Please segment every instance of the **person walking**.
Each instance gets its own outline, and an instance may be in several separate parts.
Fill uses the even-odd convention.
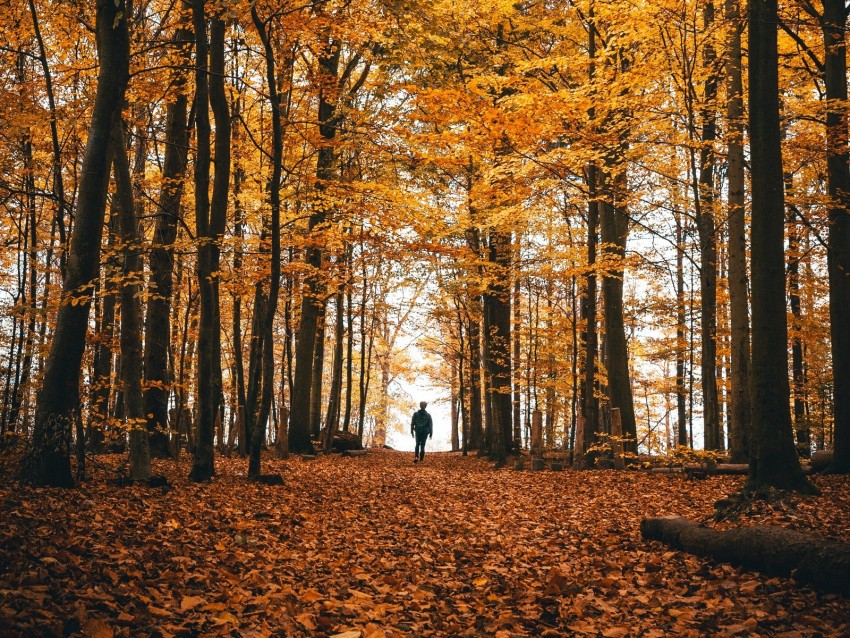
[[[433,428],[432,417],[426,410],[427,402],[423,401],[419,403],[420,409],[413,414],[411,422],[411,434],[415,437],[416,445],[414,455],[414,463],[424,460],[425,446],[427,438],[431,438],[433,434]]]

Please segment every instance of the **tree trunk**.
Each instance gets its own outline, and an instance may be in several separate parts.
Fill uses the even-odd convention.
[[[589,196],[587,222],[587,270],[584,296],[582,302],[582,316],[584,324],[583,338],[584,346],[582,396],[581,414],[582,418],[581,427],[577,427],[577,432],[574,447],[573,465],[579,469],[586,469],[592,465],[592,460],[585,457],[587,450],[596,443],[596,436],[599,431],[599,403],[596,391],[596,374],[598,355],[597,309],[597,290],[596,261],[600,203],[597,198],[598,170],[596,166],[590,164],[587,169],[588,192]]]
[[[825,591],[846,594],[850,593],[850,544],[779,527],[765,526],[754,526],[718,531],[680,517],[644,518],[640,525],[642,537],[647,540],[659,540],[672,548],[757,570],[771,576],[792,577],[799,582]]]
[[[749,126],[751,143],[752,207],[751,255],[752,265],[752,440],[748,489],[771,487],[810,492],[815,489],[803,476],[794,444],[790,416],[790,388],[788,379],[787,328],[785,292],[783,175],[780,138],[776,0],[751,0],[749,10],[750,69],[749,78]]]
[[[306,290],[302,294],[301,319],[296,344],[295,371],[289,432],[289,448],[292,453],[313,453],[313,446],[311,440],[311,408],[314,404],[315,372],[318,330],[323,321],[325,306],[321,280],[322,249],[312,244],[306,250],[306,263],[308,271],[305,277]],[[318,150],[316,172],[317,182],[316,189],[321,192],[329,181],[334,178],[337,164],[337,154],[331,143],[336,136],[338,119],[336,90],[340,58],[340,44],[328,34],[318,59],[319,74],[318,119],[319,132],[323,142]],[[308,221],[308,231],[312,234],[326,219],[327,211],[322,203],[317,201]]]
[[[328,401],[328,405],[325,423],[327,441],[326,450],[339,426],[339,420],[342,397],[343,349],[345,336],[344,323],[344,294],[341,286],[336,295],[336,320],[334,333],[335,337],[332,368],[332,381]]]
[[[370,322],[371,326],[368,332],[368,344],[367,341],[366,312],[368,295],[369,281],[367,274],[367,265],[364,258],[362,268],[362,294],[360,306],[360,368],[358,414],[358,427],[357,432],[361,442],[363,437],[365,418],[365,412],[371,375],[371,369],[374,340],[374,320]],[[363,244],[361,240],[361,255],[363,255]]]
[[[637,449],[634,409],[629,370],[623,303],[623,282],[624,270],[622,265],[628,233],[628,218],[615,201],[608,200],[601,204],[601,240],[607,255],[606,260],[613,265],[603,277],[602,286],[606,343],[606,364],[608,376],[608,394],[611,407],[620,409],[623,435],[629,439],[625,444],[626,451],[636,453]],[[607,189],[609,198],[615,189]]]
[[[740,14],[738,0],[726,0],[725,8],[726,18],[731,30],[727,46],[727,119],[729,128],[727,150],[728,226],[728,256],[731,345],[730,406],[729,422],[731,460],[737,463],[747,462],[749,457],[750,405],[749,370],[750,348],[748,289],[746,255],[744,144],[744,116],[741,47],[741,34],[743,26]]]
[[[480,296],[473,294],[470,286],[470,293],[467,299],[467,314],[470,356],[469,361],[470,383],[470,424],[469,441],[465,443],[466,450],[480,450],[484,442],[481,388],[481,334],[479,314],[480,310]],[[465,231],[467,244],[473,254],[473,259],[477,261],[480,257],[480,241],[478,229],[472,228]]]
[[[283,135],[281,120],[281,107],[277,88],[276,67],[274,53],[270,38],[269,26],[264,26],[257,13],[256,6],[252,6],[252,16],[254,24],[263,43],[266,62],[266,83],[271,107],[272,129],[272,172],[267,182],[266,186],[271,216],[270,225],[271,243],[269,291],[262,323],[263,345],[262,370],[262,389],[259,410],[251,436],[251,449],[248,472],[248,477],[255,480],[261,477],[261,450],[265,437],[267,424],[273,398],[275,381],[274,370],[274,320],[277,309],[281,275],[280,220],[280,190],[282,173]]]
[[[700,291],[701,381],[703,396],[704,450],[723,450],[724,444],[719,416],[719,402],[716,378],[717,358],[717,243],[714,216],[715,189],[714,184],[714,173],[715,161],[713,145],[716,139],[716,122],[714,107],[717,89],[717,79],[715,71],[710,71],[704,86],[705,105],[701,112],[702,125],[699,164],[699,182],[695,190],[695,202],[696,222],[700,245]],[[713,28],[714,18],[714,7],[712,2],[707,2],[703,9],[703,19],[706,32]],[[716,64],[716,53],[709,43],[703,53],[706,66],[712,69]]]
[[[846,35],[848,11],[843,0],[823,0],[824,12],[822,24],[826,52],[824,69],[827,105],[827,187],[830,198],[829,210],[828,259],[830,302],[830,326],[834,388],[834,459],[830,471],[838,473],[850,473],[850,152],[848,148]]]
[[[21,338],[24,342],[22,348],[19,344],[19,352],[23,349],[23,360],[16,358],[19,362],[19,367],[16,371],[8,411],[4,415],[2,426],[2,433],[15,431],[25,397],[29,394],[32,363],[36,332],[37,297],[38,287],[38,240],[34,178],[32,170],[32,143],[28,137],[24,145],[25,165],[27,169],[25,179],[25,190],[29,192],[25,200],[26,221],[23,234],[25,257],[23,270],[20,274],[21,280],[21,304],[27,308],[26,328],[21,317]]]
[[[149,260],[150,271],[145,322],[144,367],[144,413],[147,419],[147,429],[151,433],[150,446],[151,455],[156,458],[165,458],[171,455],[167,433],[169,393],[168,355],[171,330],[170,318],[173,290],[174,248],[183,192],[183,179],[187,161],[188,141],[188,124],[187,120],[188,100],[185,89],[185,72],[179,67],[173,78],[171,88],[175,97],[166,108],[165,152],[162,175],[163,184],[158,203],[158,211]],[[188,67],[191,42],[191,31],[180,26],[174,33],[170,44],[179,50],[182,67]]]
[[[64,278],[66,271],[66,237],[65,216],[67,208],[64,187],[61,157],[61,147],[58,128],[58,121],[52,77],[47,54],[42,35],[34,0],[29,0],[28,4],[33,24],[33,29],[39,52],[38,58],[44,75],[46,92],[50,117],[50,123],[52,150],[52,165],[53,191],[57,204],[54,224],[59,233],[60,251],[60,272]]]
[[[678,210],[674,212],[676,228],[676,244],[677,248],[676,261],[676,380],[677,426],[677,446],[687,447],[689,442],[687,412],[687,398],[685,378],[685,372],[686,362],[685,355],[687,351],[686,332],[687,332],[684,275],[684,262],[685,236],[682,213]]]
[[[796,207],[792,205],[789,207],[788,230],[788,294],[792,320],[791,331],[793,414],[793,423],[798,454],[805,458],[811,455],[809,429],[806,417],[805,395],[806,389],[803,355],[802,318],[802,308],[800,292],[800,251],[799,230]],[[792,186],[792,177],[789,173],[786,177],[786,185],[790,193]]]
[[[80,410],[79,391],[79,376],[91,303],[91,289],[98,272],[109,175],[111,130],[113,118],[122,106],[129,73],[129,38],[125,0],[96,0],[96,22],[100,70],[86,149],[81,167],[75,229],[71,240],[66,275],[63,285],[63,302],[59,311],[37,404],[35,426],[31,446],[22,460],[21,473],[23,478],[36,484],[69,487],[73,485],[70,464],[71,428]]]
[[[210,40],[207,44],[205,0],[195,0],[193,8],[193,20],[196,42],[196,98],[195,102],[197,149],[195,163],[196,235],[199,243],[197,272],[199,281],[200,309],[198,343],[198,414],[192,468],[189,478],[194,481],[208,480],[215,474],[214,459],[215,423],[221,400],[220,312],[218,295],[219,243],[225,227],[229,184],[230,156],[230,115],[224,88],[224,23],[218,18],[211,19]],[[211,107],[215,122],[215,175],[211,199],[209,193],[211,154],[210,142],[211,130],[208,112]]]
[[[352,407],[353,385],[353,354],[354,332],[353,309],[353,295],[351,290],[353,282],[350,280],[346,293],[346,323],[347,327],[346,358],[345,370],[346,378],[345,404],[342,430],[346,432],[350,431]],[[347,259],[347,265],[349,276],[349,280],[352,276],[352,247],[349,243]]]
[[[488,257],[491,267],[495,269],[489,285],[484,295],[484,310],[487,330],[485,337],[487,345],[485,346],[487,374],[489,380],[487,400],[491,410],[491,418],[492,430],[489,434],[489,454],[501,463],[512,449],[513,430],[512,425],[510,329],[510,275],[512,250],[510,233],[492,230],[489,238]]]
[[[513,285],[512,306],[513,321],[512,328],[512,366],[513,370],[512,407],[513,439],[517,450],[522,449],[521,416],[521,377],[519,365],[521,353],[520,333],[521,317],[521,279],[519,275],[519,266],[516,267]],[[515,264],[519,264],[519,247],[520,241],[518,238],[517,245],[514,249]]]
[[[455,452],[460,449],[459,422],[458,393],[463,381],[459,376],[459,371],[458,362],[452,358],[451,365],[451,431],[450,435],[451,439],[451,451]]]
[[[151,455],[142,394],[142,331],[140,294],[143,275],[140,241],[133,194],[133,187],[120,115],[116,115],[113,124],[111,143],[113,147],[113,164],[119,220],[123,266],[120,291],[121,327],[120,345],[121,349],[121,382],[124,405],[124,422],[129,431],[129,479],[136,481],[145,481],[151,476]]]
[[[311,367],[312,371],[311,395],[309,423],[312,439],[318,439],[320,435],[322,415],[322,398],[324,361],[325,357],[326,311],[325,303],[323,301],[321,312],[317,322],[317,332],[315,340],[314,353]]]

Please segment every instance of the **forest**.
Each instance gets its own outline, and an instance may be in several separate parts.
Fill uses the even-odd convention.
[[[649,627],[666,627],[658,635],[846,635],[850,624],[837,593],[815,594],[783,579],[822,589],[799,564],[783,571],[719,552],[721,564],[646,545],[659,515],[677,514],[711,525],[730,520],[796,529],[830,543],[840,579],[850,574],[850,142],[846,35],[850,5],[844,0],[225,0],[23,0],[0,5],[0,242],[0,461],[3,511],[0,589],[12,601],[0,609],[0,630],[13,635],[130,635],[147,621],[146,635],[543,635],[649,635]],[[215,573],[192,573],[192,547],[249,580],[239,611],[210,589]],[[419,468],[409,465],[409,416],[422,398],[433,404],[437,437]],[[362,528],[380,510],[383,524],[430,537],[416,564],[395,544]],[[386,592],[403,587],[402,566],[445,571],[446,578],[408,588],[420,620],[387,617],[412,612]],[[697,572],[712,586],[675,588],[675,614],[658,597],[674,576]],[[648,598],[628,613],[579,597],[591,581],[601,597]],[[303,567],[272,585],[255,571],[286,556]],[[110,582],[146,611],[92,602]],[[362,568],[333,595],[315,583],[341,578],[345,554]],[[397,503],[419,471],[436,491]],[[326,565],[329,547],[299,548],[295,540],[325,533],[338,554]],[[106,520],[127,546],[113,546],[83,521]],[[485,530],[461,565],[464,524]],[[825,611],[824,626],[787,615],[814,605]],[[617,575],[600,563],[607,549],[627,554]],[[94,546],[106,548],[110,560],[87,571]],[[464,606],[445,610],[434,597],[457,596]],[[561,562],[545,560],[544,530]],[[262,611],[271,596],[279,603],[276,621]],[[183,591],[164,604],[166,579]],[[607,500],[620,516],[592,514]],[[154,593],[157,564],[171,564]],[[409,513],[412,521],[386,511],[390,502]],[[66,581],[83,589],[56,598]],[[750,577],[725,562],[766,572]],[[162,541],[157,557],[138,552]]]

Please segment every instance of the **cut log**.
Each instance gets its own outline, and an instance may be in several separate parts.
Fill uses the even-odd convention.
[[[817,450],[812,455],[810,461],[810,465],[813,471],[817,472],[821,472],[827,469],[833,463],[833,450]]]
[[[531,458],[531,471],[541,471],[545,469],[545,463],[544,459],[540,458]]]
[[[359,457],[367,455],[368,451],[363,449],[357,450],[347,449],[349,450],[344,450],[341,454],[341,456],[346,457]]]
[[[674,466],[655,467],[650,470],[650,473],[657,474],[677,474],[684,473],[692,477],[696,474],[746,475],[748,472],[748,464],[718,464],[713,468],[708,466],[698,465]]]
[[[343,431],[339,431],[334,434],[331,446],[331,450],[335,452],[343,452],[347,450],[363,450],[363,446],[357,434],[355,433]]]
[[[800,582],[824,591],[850,595],[850,544],[779,527],[757,526],[720,531],[708,528],[681,517],[643,518],[640,526],[642,537],[647,540],[659,540],[675,549],[756,570],[772,576],[789,576]]]
[[[749,471],[749,465],[747,464],[719,463],[716,467],[716,474],[733,475],[747,475]]]

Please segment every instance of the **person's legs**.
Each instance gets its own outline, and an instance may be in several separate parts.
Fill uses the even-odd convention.
[[[428,435],[427,431],[422,432],[416,432],[416,450],[418,454],[417,458],[421,461],[424,459],[425,445]]]

